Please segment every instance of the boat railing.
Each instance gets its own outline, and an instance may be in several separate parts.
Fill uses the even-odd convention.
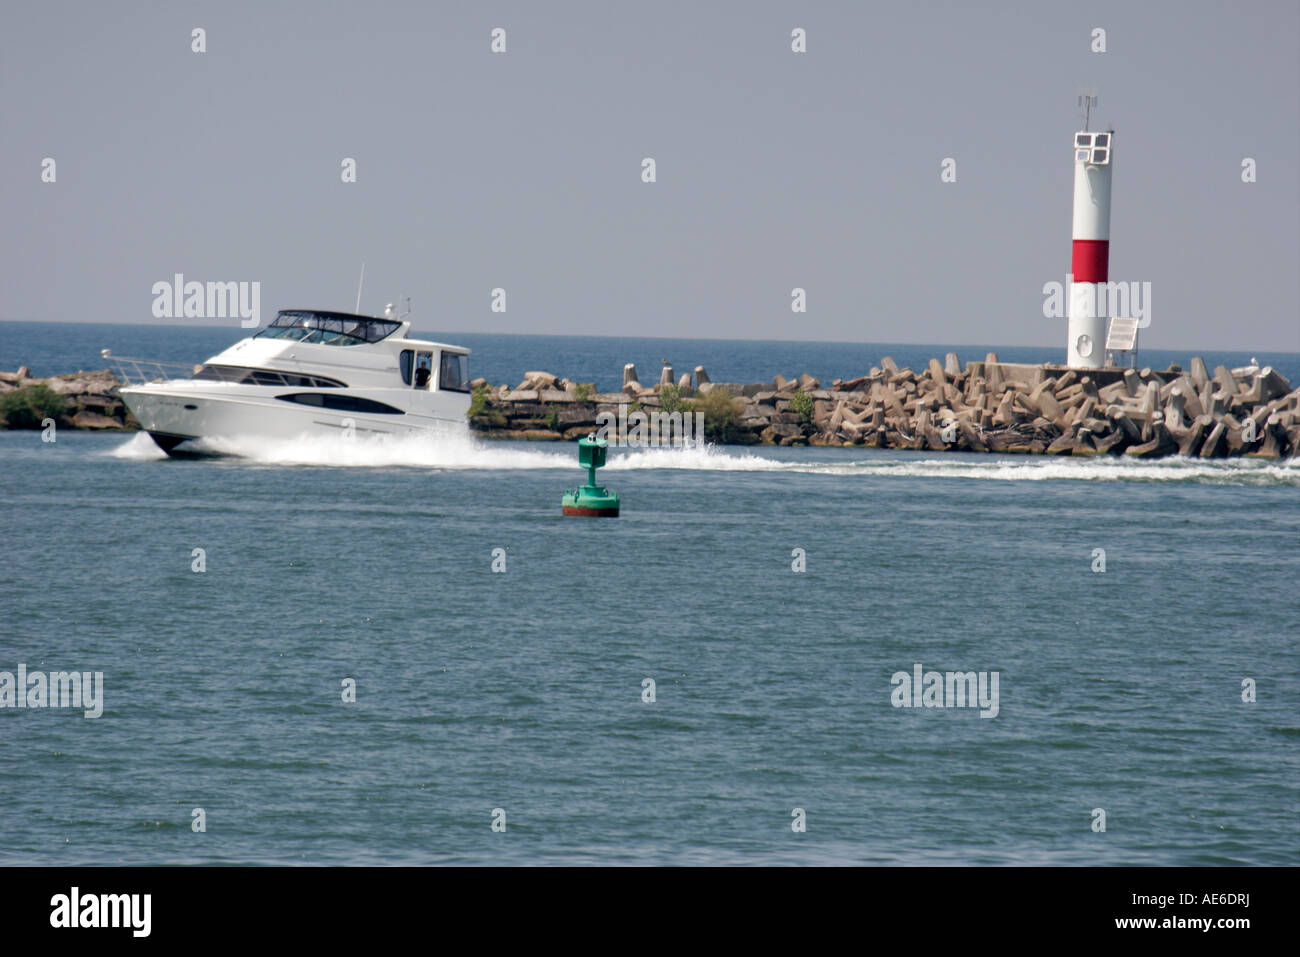
[[[126,385],[142,385],[147,383],[191,378],[199,367],[189,363],[156,360],[119,356],[112,354],[110,349],[101,349],[101,356],[109,362],[118,378]]]

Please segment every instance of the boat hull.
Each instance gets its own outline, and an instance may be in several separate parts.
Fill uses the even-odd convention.
[[[252,438],[282,441],[323,437],[368,439],[448,432],[465,427],[468,398],[457,395],[439,396],[446,408],[409,411],[398,414],[377,414],[354,411],[344,411],[282,401],[269,394],[259,395],[253,388],[219,384],[196,390],[190,380],[123,388],[120,395],[136,419],[165,453],[175,456],[189,451],[188,444],[198,439],[233,440]],[[370,390],[353,394],[391,405],[397,390]]]

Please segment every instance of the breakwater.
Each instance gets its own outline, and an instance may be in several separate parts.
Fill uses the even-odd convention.
[[[106,431],[123,431],[138,430],[139,426],[116,391],[123,383],[109,370],[75,373],[44,378],[33,378],[25,365],[14,372],[0,372],[0,426],[9,429],[39,429],[47,419],[51,419],[61,428]]]
[[[1211,458],[1244,455],[1284,459],[1300,450],[1300,390],[1271,367],[1208,368],[1200,358],[1191,358],[1188,368],[1087,370],[1001,362],[995,353],[963,365],[954,352],[933,360],[918,372],[885,358],[865,376],[823,384],[807,374],[757,383],[713,382],[702,365],[679,376],[666,364],[653,385],[643,385],[633,364],[624,366],[622,390],[610,393],[545,372],[530,372],[514,387],[475,380],[469,423],[475,433],[491,439],[574,440],[598,429],[643,444],[669,444],[684,431],[688,438],[735,444],[851,446],[914,450],[1158,457],[1178,454]],[[38,379],[24,369],[0,373],[0,420],[6,428],[39,428],[48,417],[64,428],[123,431],[139,428],[116,392],[122,383],[107,369]]]
[[[1000,362],[995,352],[965,365],[951,352],[942,362],[933,358],[921,372],[899,367],[888,357],[862,377],[823,384],[807,374],[760,383],[712,382],[703,366],[679,377],[665,364],[655,385],[643,386],[634,365],[625,366],[622,391],[595,395],[590,387],[544,372],[529,372],[515,388],[476,380],[470,426],[490,438],[571,440],[601,428],[613,431],[640,413],[652,424],[658,419],[661,442],[665,416],[703,414],[707,440],[748,444],[859,446],[896,449],[1073,455],[1126,454],[1144,458],[1179,454],[1209,458],[1243,455],[1283,459],[1300,448],[1300,392],[1271,367],[1208,370],[1202,359],[1193,357],[1186,371],[1176,364],[1162,371],[1113,368],[1090,370]]]

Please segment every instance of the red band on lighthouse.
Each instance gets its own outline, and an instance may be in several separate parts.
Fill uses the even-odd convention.
[[[1071,272],[1074,283],[1105,283],[1108,278],[1108,240],[1073,239]]]

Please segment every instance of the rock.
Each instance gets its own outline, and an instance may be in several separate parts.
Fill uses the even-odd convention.
[[[561,441],[564,437],[560,432],[545,429],[526,429],[517,431],[498,431],[489,434],[495,437],[503,437],[527,440]]]
[[[1204,388],[1210,380],[1208,372],[1203,358],[1199,356],[1193,356],[1190,361],[1191,367],[1190,372],[1190,376],[1193,383],[1198,392]]]
[[[855,444],[862,441],[863,437],[865,431],[862,426],[849,421],[844,421],[839,427],[837,431],[849,441]]]
[[[1220,390],[1226,393],[1230,397],[1235,395],[1240,391],[1239,384],[1229,369],[1226,366],[1220,365],[1216,367],[1213,380],[1218,386]]]
[[[73,427],[80,429],[99,430],[105,429],[120,430],[124,427],[123,422],[118,419],[88,411],[79,411],[70,420]]]
[[[1044,380],[1028,395],[1028,404],[1033,411],[1037,411],[1045,417],[1054,421],[1061,417],[1061,408],[1052,390],[1052,380]]]
[[[674,384],[674,371],[672,366],[665,363],[661,371],[659,383],[660,388]]]
[[[954,380],[962,375],[962,367],[958,355],[954,352],[948,352],[945,357],[944,370],[948,377]]]
[[[989,353],[984,364],[984,375],[989,391],[996,392],[1003,388],[1004,380],[1002,370],[995,353]]]
[[[52,391],[65,396],[91,394],[109,394],[122,383],[107,369],[98,372],[78,373],[53,377],[44,381],[48,388]]]
[[[571,403],[564,406],[559,407],[557,415],[559,424],[568,427],[583,425],[596,426],[596,411],[594,406],[584,403]]]
[[[694,391],[692,387],[690,374],[684,372],[677,383],[677,387],[681,395],[686,396],[692,395]]]
[[[820,389],[820,381],[805,373],[800,375],[798,382],[800,391],[807,393]]]
[[[798,436],[802,438],[802,429],[794,424],[779,422],[774,422],[764,429],[760,437],[763,442],[769,444],[775,444],[782,438]]]
[[[1154,383],[1148,383],[1139,397],[1139,407],[1146,421],[1150,421],[1157,411],[1157,406],[1159,394],[1159,387]]]
[[[628,396],[636,397],[644,391],[640,383],[635,379],[624,382],[623,390]]]
[[[19,382],[31,378],[30,368],[24,365],[16,369],[16,378]]]
[[[1103,436],[1094,433],[1093,440],[1098,454],[1108,454],[1113,452],[1117,454],[1122,451],[1127,441],[1128,437],[1123,429],[1116,429],[1112,432]]]
[[[1090,457],[1099,454],[1096,446],[1093,441],[1093,433],[1086,427],[1081,427],[1078,432],[1072,452],[1073,455]]]
[[[975,428],[966,416],[959,415],[956,419],[959,430],[968,448],[974,451],[987,452],[988,448],[977,432]]]
[[[1117,381],[1103,387],[1098,390],[1099,404],[1112,404],[1128,396],[1126,384],[1122,381]]]
[[[1289,382],[1271,367],[1264,367],[1253,378],[1250,388],[1242,394],[1243,400],[1256,405],[1269,402],[1286,394],[1290,388]]]
[[[1180,427],[1184,425],[1187,419],[1186,394],[1179,386],[1175,385],[1171,391],[1165,405],[1164,410],[1165,419],[1171,426]]]
[[[1179,446],[1179,454],[1188,457],[1192,457],[1198,454],[1207,433],[1214,423],[1213,419],[1207,415],[1197,416]]]
[[[1262,439],[1256,451],[1245,453],[1253,457],[1272,458],[1280,458],[1284,451],[1287,444],[1286,435],[1281,425],[1281,416],[1277,413],[1273,413],[1268,416],[1262,431]]]
[[[1014,409],[1015,392],[1006,391],[1002,398],[993,417],[994,424],[1006,427],[1014,424],[1016,420]]]
[[[1077,434],[1072,432],[1065,432],[1054,440],[1047,448],[1046,452],[1053,455],[1072,454],[1077,443]]]
[[[697,387],[702,385],[711,381],[705,369],[701,364],[695,367],[694,372],[695,380]]]
[[[1136,443],[1142,441],[1141,431],[1128,415],[1124,408],[1118,405],[1112,405],[1106,409],[1106,416],[1117,426],[1121,429],[1129,442]]]
[[[1157,417],[1151,425],[1151,436],[1146,442],[1126,449],[1126,455],[1142,458],[1149,457],[1158,457],[1171,454],[1177,449],[1177,445],[1164,425],[1159,413],[1154,413]]]
[[[1180,382],[1176,387],[1184,396],[1185,400],[1184,407],[1184,413],[1188,421],[1193,421],[1198,417],[1205,414],[1205,409],[1202,405],[1199,397],[1189,381],[1185,384]]]
[[[631,362],[624,365],[623,374],[623,385],[625,389],[630,384],[635,383],[639,386],[639,379],[635,365]]]
[[[1090,397],[1086,397],[1074,413],[1070,423],[1073,425],[1080,425],[1090,418],[1095,416],[1097,407],[1095,400]]]
[[[556,387],[558,383],[558,379],[556,376],[544,371],[530,371],[525,373],[523,388],[535,390],[552,389]]]
[[[1222,457],[1226,454],[1226,445],[1225,436],[1227,428],[1226,423],[1219,421],[1214,426],[1202,445],[1199,454],[1200,459]]]

